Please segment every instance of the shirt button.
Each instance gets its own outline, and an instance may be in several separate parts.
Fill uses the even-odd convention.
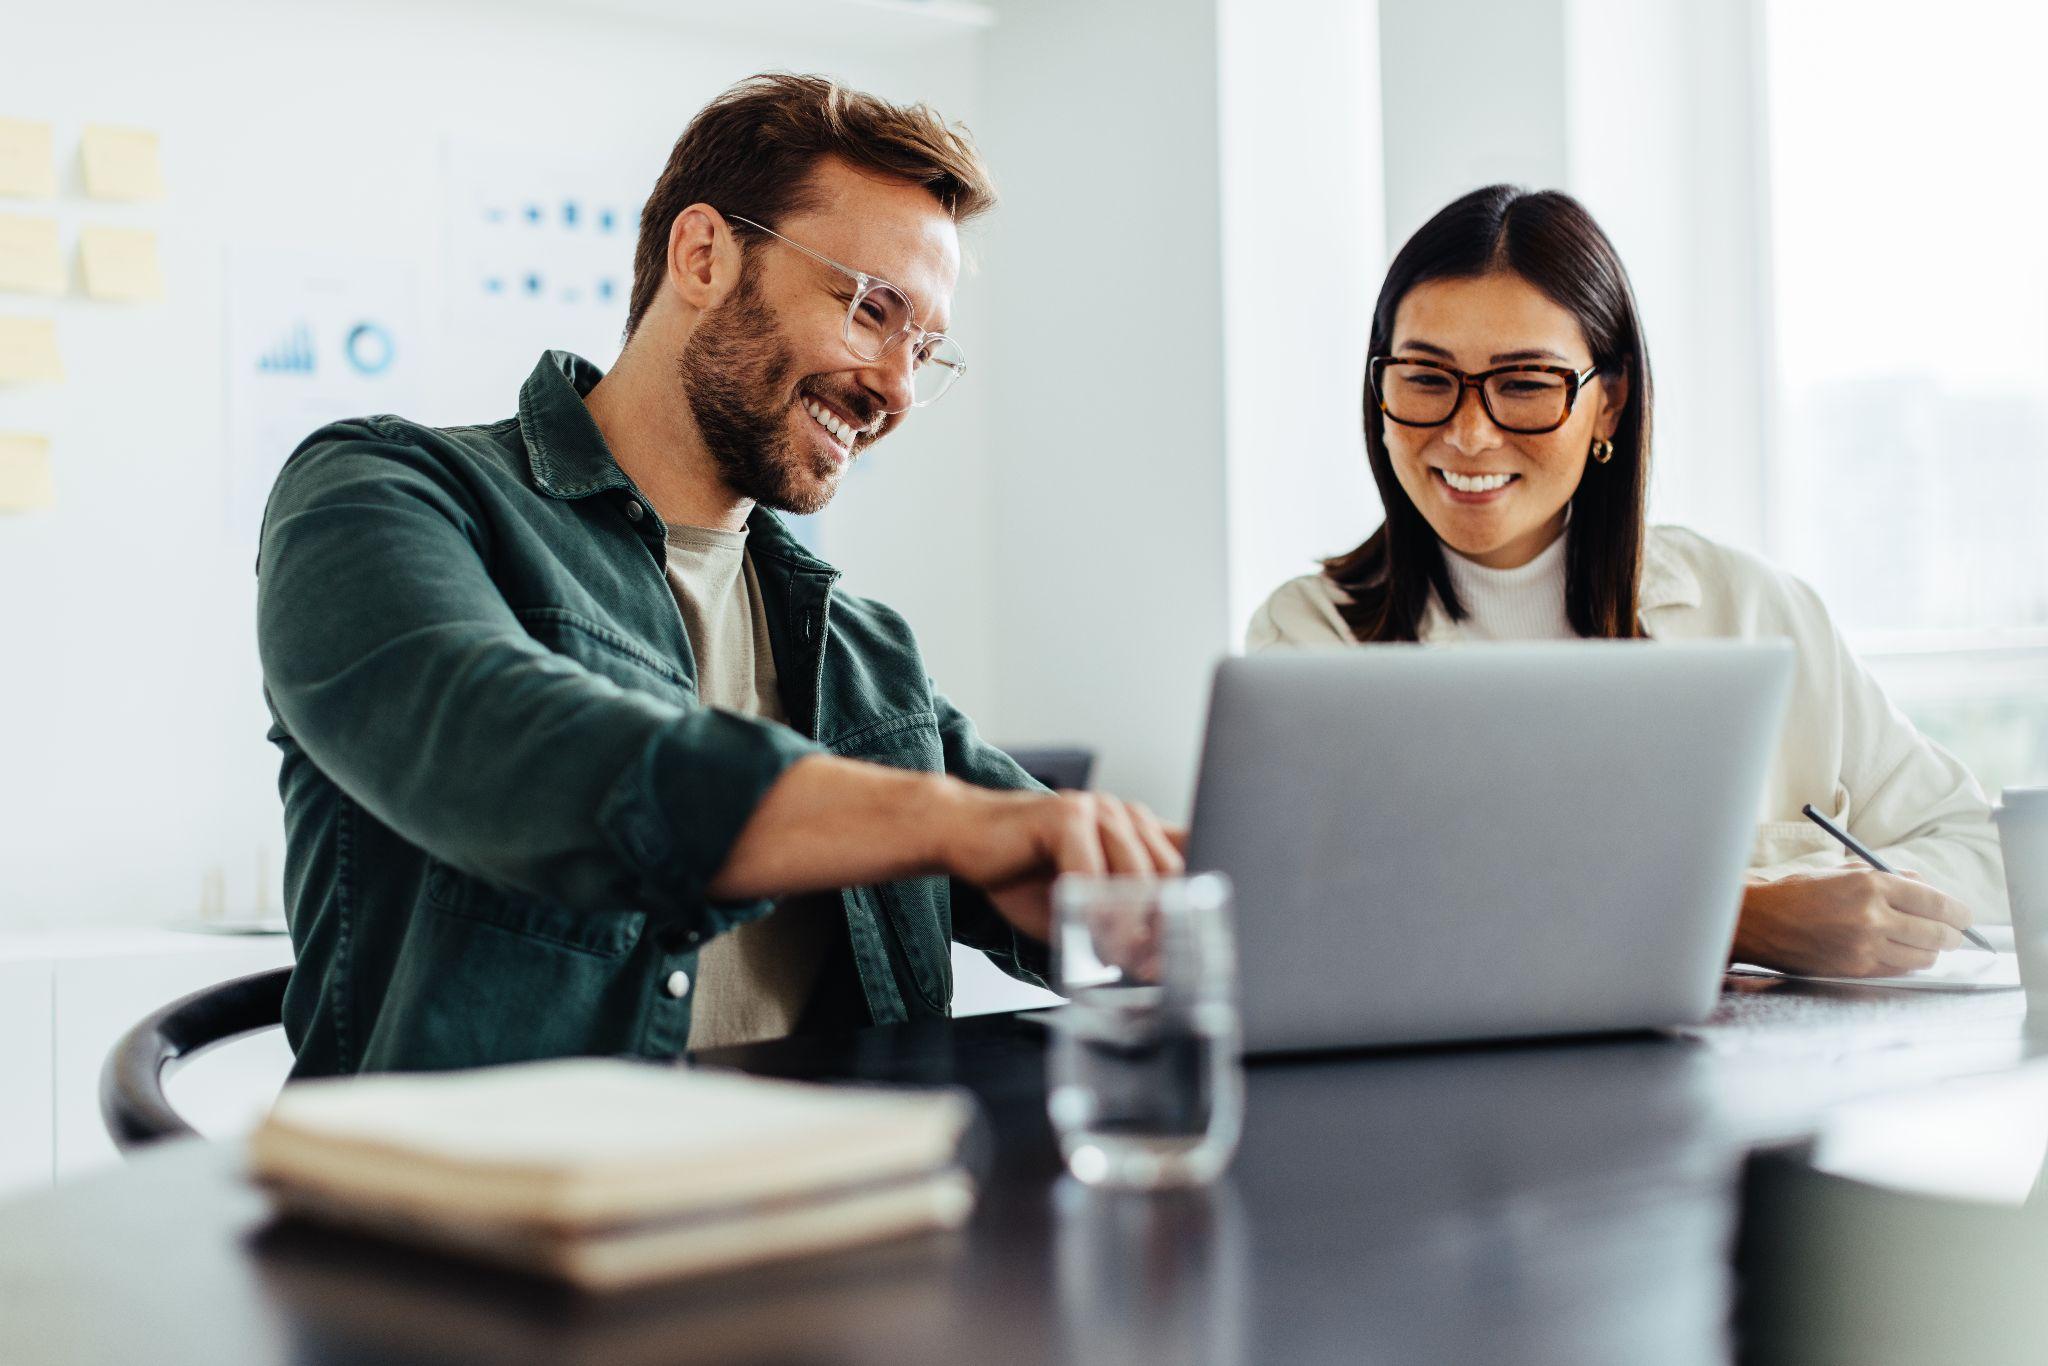
[[[624,508],[625,514],[630,521],[640,521],[645,511],[641,503],[637,501],[628,501]]]
[[[680,999],[688,993],[690,986],[690,979],[687,971],[677,970],[670,974],[666,982],[666,990],[671,997]]]

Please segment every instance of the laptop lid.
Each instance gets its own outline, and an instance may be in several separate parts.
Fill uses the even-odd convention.
[[[1703,1019],[1716,1001],[1768,765],[1774,752],[1794,662],[1789,643],[1583,641],[1429,647],[1402,645],[1275,653],[1223,660],[1215,673],[1189,849],[1190,868],[1223,870],[1235,883],[1246,1051],[1259,1052],[1507,1037],[1666,1025]]]

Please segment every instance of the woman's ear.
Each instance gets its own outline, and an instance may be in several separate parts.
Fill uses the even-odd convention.
[[[1628,372],[1624,369],[1612,377],[1601,377],[1600,382],[1603,399],[1596,425],[1599,440],[1611,440],[1617,430],[1630,393],[1630,384]]]

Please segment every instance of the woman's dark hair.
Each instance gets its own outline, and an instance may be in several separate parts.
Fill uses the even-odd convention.
[[[1494,185],[1467,194],[1438,212],[1407,241],[1388,270],[1373,316],[1369,353],[1389,354],[1397,307],[1414,287],[1433,280],[1512,272],[1575,316],[1603,377],[1625,376],[1629,387],[1608,464],[1589,464],[1572,500],[1566,551],[1566,608],[1569,621],[1580,637],[1638,637],[1637,604],[1651,438],[1652,379],[1633,291],[1615,248],[1581,204],[1563,193]],[[1324,574],[1350,598],[1338,610],[1360,641],[1414,641],[1433,589],[1453,621],[1466,615],[1449,578],[1437,534],[1397,481],[1370,379],[1364,389],[1364,434],[1370,465],[1385,510],[1383,524],[1357,549],[1324,562]]]

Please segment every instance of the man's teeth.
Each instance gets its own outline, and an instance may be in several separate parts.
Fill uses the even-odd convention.
[[[1459,491],[1470,493],[1488,492],[1505,486],[1516,476],[1501,473],[1473,476],[1466,476],[1447,470],[1439,470],[1440,474],[1451,487]]]
[[[813,400],[805,400],[804,406],[809,415],[834,437],[842,447],[851,448],[855,437],[855,429],[835,416],[831,411]]]

